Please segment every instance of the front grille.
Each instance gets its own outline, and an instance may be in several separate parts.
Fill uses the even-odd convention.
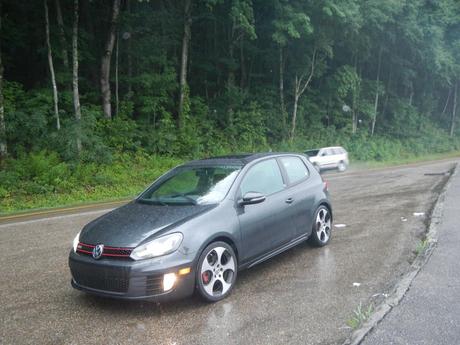
[[[149,275],[151,276],[147,276],[146,283],[146,293],[147,295],[151,295],[160,294],[164,292],[163,287],[163,275]]]
[[[106,291],[121,293],[127,293],[129,286],[129,274],[130,270],[129,267],[125,268],[121,267],[114,268],[108,267],[101,267],[96,265],[77,262],[74,261],[70,266],[72,275],[76,283],[85,287]]]
[[[132,253],[133,248],[113,247],[108,246],[104,246],[103,250],[102,257],[106,257],[120,259],[130,259],[131,251]],[[87,244],[79,242],[76,252],[80,254],[87,255],[91,255],[95,245]]]

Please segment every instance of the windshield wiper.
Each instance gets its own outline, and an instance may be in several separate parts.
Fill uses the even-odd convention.
[[[138,203],[139,202],[147,204],[159,204],[163,206],[169,206],[168,204],[158,199],[146,199],[140,198],[142,199],[138,199]]]
[[[181,197],[185,199],[194,205],[197,205],[197,201],[193,198],[183,193],[177,193],[168,197],[173,198]]]

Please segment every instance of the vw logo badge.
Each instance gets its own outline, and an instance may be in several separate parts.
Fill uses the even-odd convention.
[[[103,253],[104,245],[102,244],[97,244],[93,249],[92,253],[92,257],[97,260],[98,259],[100,259]]]

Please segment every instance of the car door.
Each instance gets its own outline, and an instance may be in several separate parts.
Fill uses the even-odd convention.
[[[323,154],[323,166],[326,168],[330,168],[334,166],[334,154],[332,150],[333,149],[328,148],[327,149],[323,149],[322,156]]]
[[[327,163],[326,149],[320,149],[316,157],[317,164],[321,167],[326,167]]]
[[[341,152],[340,148],[332,148],[333,154],[331,158],[331,165],[332,163],[333,167],[337,167],[339,162],[342,160],[341,154],[342,156],[342,150]]]
[[[287,178],[288,182],[288,189],[287,191],[292,201],[289,208],[289,214],[294,226],[295,237],[299,237],[303,235],[308,234],[312,224],[312,218],[315,211],[314,209],[315,191],[318,187],[310,177],[310,173],[307,167],[300,157],[294,156],[288,156],[284,157],[280,157],[279,160]]]
[[[290,205],[290,201],[286,189],[286,183],[276,159],[272,158],[259,162],[250,168],[243,178],[239,187],[239,199],[247,192],[258,192],[264,194],[266,198],[263,202],[251,205],[237,206],[237,212],[241,231],[243,251],[242,261],[250,261],[290,241],[294,235],[294,227],[289,215],[288,209]]]

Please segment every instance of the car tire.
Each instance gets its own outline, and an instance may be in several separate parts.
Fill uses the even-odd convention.
[[[331,214],[329,210],[325,205],[320,205],[316,211],[314,217],[314,221],[312,227],[312,231],[308,241],[313,245],[319,247],[325,246],[330,240],[332,232],[332,219]]]
[[[198,261],[196,272],[196,288],[202,298],[208,302],[216,302],[225,298],[229,295],[235,284],[237,276],[237,259],[232,247],[225,242],[219,241],[210,244],[202,252]]]
[[[344,172],[347,168],[347,166],[345,162],[344,161],[340,161],[337,166],[337,170],[340,172]]]

